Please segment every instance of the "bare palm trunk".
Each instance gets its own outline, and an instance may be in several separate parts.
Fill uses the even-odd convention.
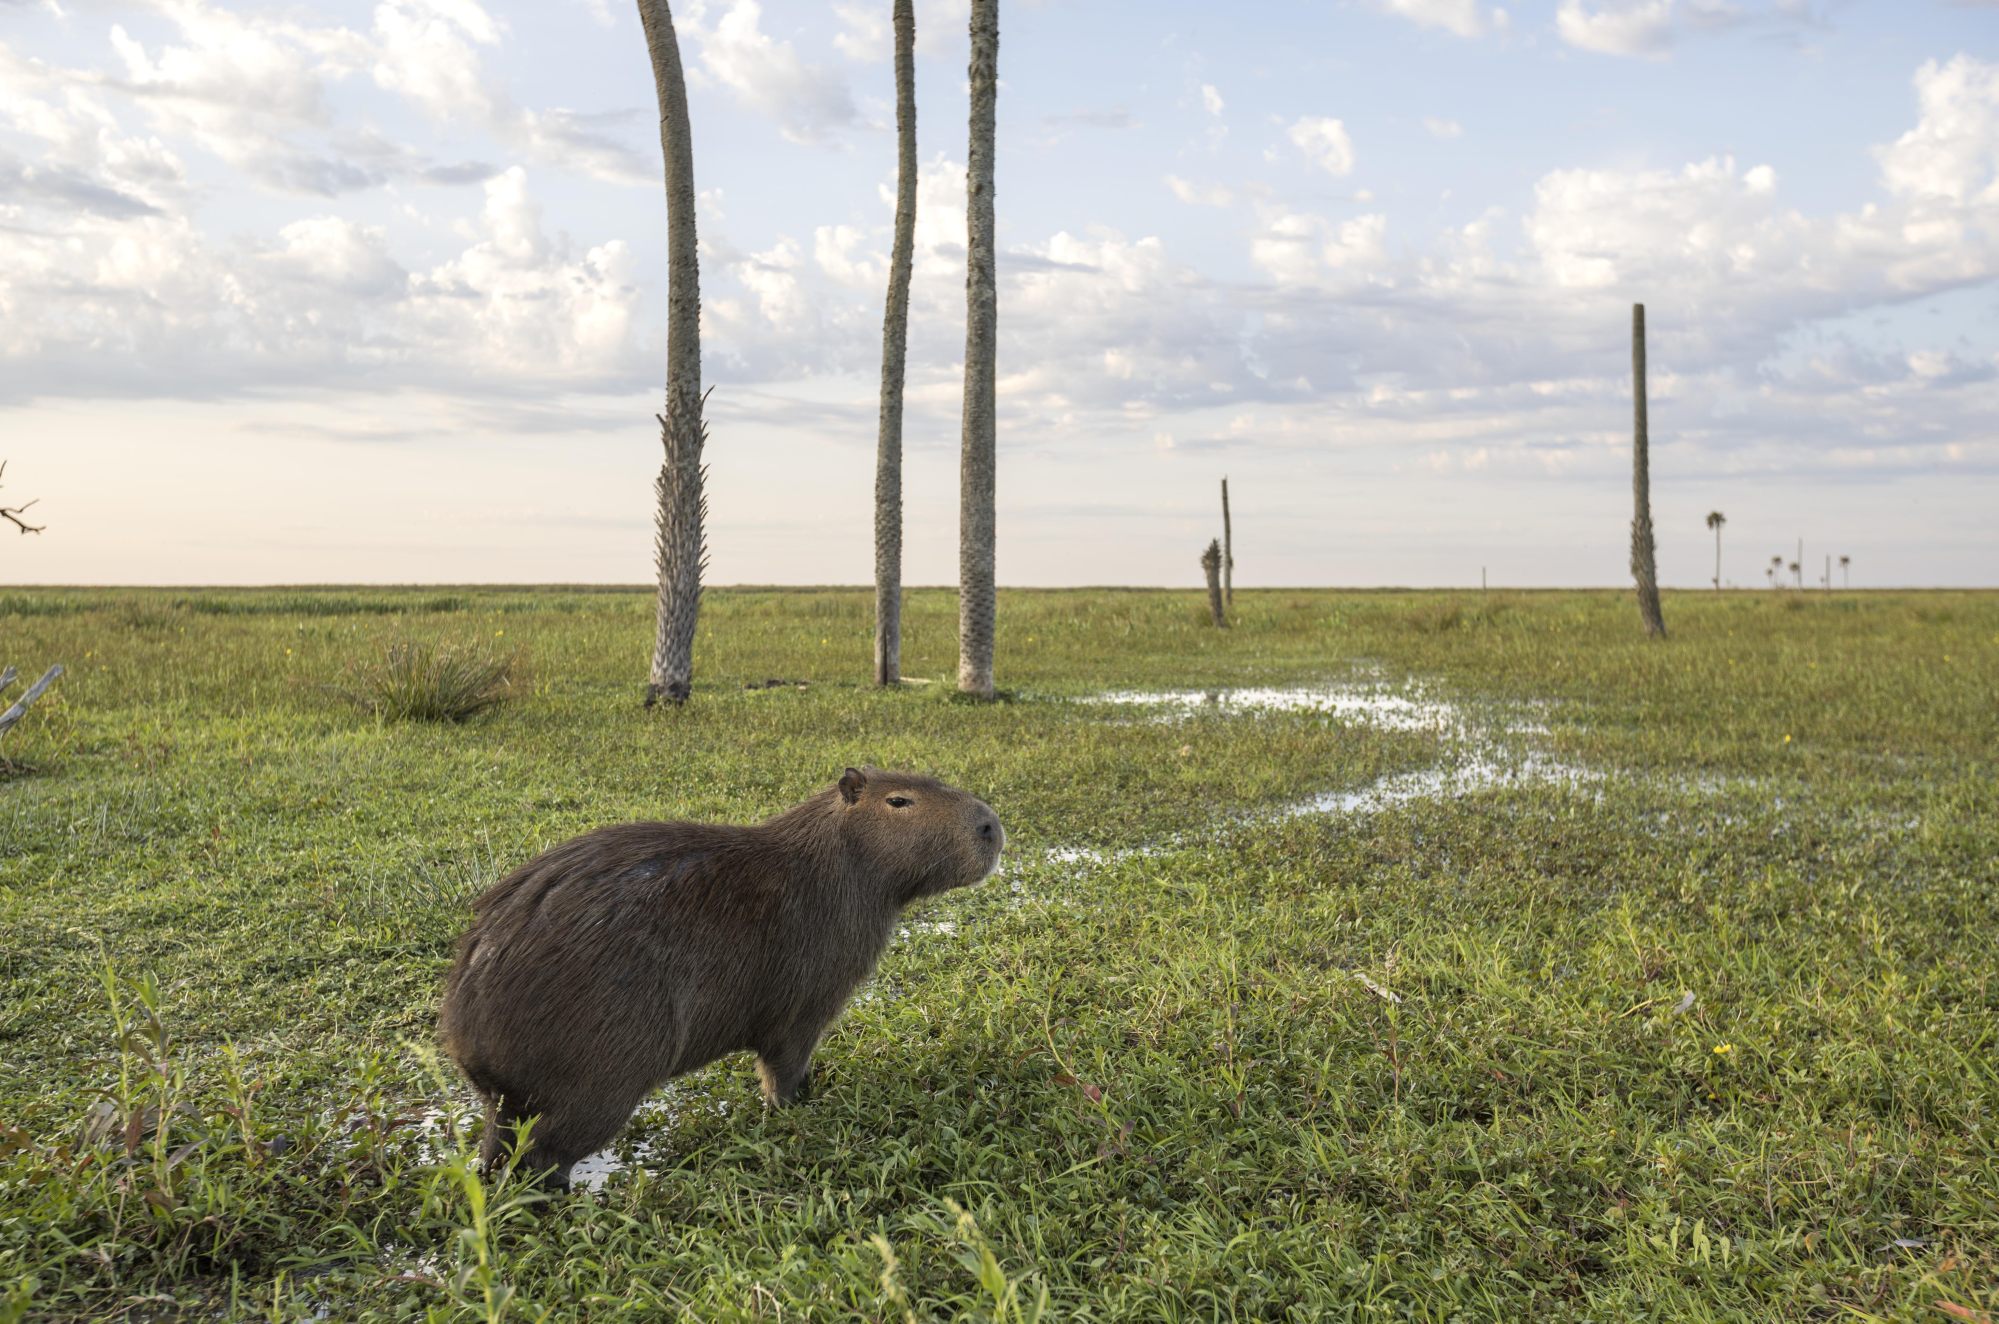
[[[890,687],[900,682],[902,496],[901,491],[902,426],[909,302],[917,196],[917,171],[913,58],[914,30],[913,0],[895,0],[893,11],[898,148],[898,182],[893,245],[884,326],[876,488],[876,594],[875,683]]]
[[[1224,563],[1224,554],[1218,541],[1212,540],[1199,559],[1204,571],[1213,624],[1219,629],[1229,628],[1224,609],[1224,592],[1221,581],[1221,570]]]
[[[1715,591],[1720,591],[1721,585],[1720,581],[1721,573],[1721,528],[1718,524],[1715,531],[1716,543],[1716,562],[1714,580]]]
[[[1632,523],[1631,569],[1635,577],[1640,608],[1648,636],[1664,637],[1666,633],[1662,615],[1656,576],[1654,542],[1649,499],[1649,432],[1647,406],[1644,306],[1634,303],[1633,314],[1634,431],[1634,517]]]
[[[1221,481],[1222,510],[1224,522],[1222,557],[1223,593],[1225,605],[1232,609],[1232,571],[1233,567],[1232,536],[1228,491],[1228,481],[1225,476]]]
[[[995,590],[996,288],[994,214],[994,165],[998,30],[998,0],[971,0],[970,114],[968,168],[967,323],[961,457],[960,637],[959,690],[986,699],[994,697]]]
[[[655,545],[658,580],[656,635],[645,701],[648,707],[660,701],[682,704],[691,691],[692,657],[706,557],[702,451],[706,436],[700,366],[698,265],[690,122],[677,38],[667,0],[637,0],[657,89],[668,218],[669,280],[666,409],[659,419],[665,456],[655,487],[658,502]]]

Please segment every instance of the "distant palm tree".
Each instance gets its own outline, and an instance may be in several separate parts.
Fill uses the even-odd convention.
[[[1224,609],[1224,592],[1221,581],[1224,553],[1218,540],[1212,540],[1201,556],[1200,563],[1204,571],[1213,624],[1217,629],[1227,629],[1228,625]]]
[[[902,506],[901,489],[902,427],[909,302],[917,192],[917,165],[913,80],[914,0],[894,0],[892,21],[895,44],[894,64],[898,152],[897,197],[884,329],[876,486],[876,606],[875,683],[890,687],[900,682],[901,568]]]
[[[1716,590],[1720,590],[1721,552],[1721,531],[1726,522],[1726,516],[1720,511],[1711,511],[1706,518],[1706,525],[1715,532],[1716,548],[1716,557],[1715,574],[1713,583]]]
[[[1850,556],[1843,554],[1839,557],[1839,562],[1843,575],[1843,589],[1850,589]]]
[[[1780,587],[1777,576],[1784,566],[1782,554],[1771,557],[1770,566],[1766,570],[1766,574],[1769,578],[1773,589]]]
[[[997,307],[994,214],[994,170],[999,0],[973,0],[970,7],[969,142],[967,169],[967,318],[961,446],[960,627],[959,691],[986,699],[995,698],[995,478]]]
[[[1797,561],[1793,561],[1789,563],[1788,568],[1795,580],[1796,587],[1802,590],[1802,575],[1801,564]]]

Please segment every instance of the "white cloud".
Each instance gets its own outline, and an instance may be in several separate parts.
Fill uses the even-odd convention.
[[[1353,144],[1341,120],[1323,117],[1304,117],[1294,122],[1287,131],[1288,139],[1316,165],[1338,178],[1351,174],[1354,166]]]
[[[293,222],[279,230],[282,247],[265,259],[269,269],[285,279],[362,299],[391,298],[408,289],[408,273],[388,254],[384,232],[341,217],[319,216]]]
[[[761,28],[762,9],[757,0],[721,0],[726,7],[712,25],[707,24],[707,5],[692,4],[678,30],[683,42],[691,41],[700,51],[699,72],[730,90],[743,104],[776,122],[784,136],[795,142],[814,142],[858,122],[858,113],[845,81],[832,71],[802,59],[789,42],[771,39]]]
[[[1233,201],[1233,191],[1221,184],[1203,185],[1189,181],[1174,175],[1167,175],[1164,180],[1178,200],[1185,204],[1216,207],[1228,207]]]
[[[1337,224],[1316,214],[1277,210],[1266,215],[1258,232],[1251,238],[1251,261],[1282,285],[1301,287],[1343,285],[1387,278],[1386,216],[1373,212]]]
[[[1506,26],[1506,12],[1496,7],[1482,13],[1477,0],[1376,0],[1386,12],[1408,19],[1422,26],[1439,28],[1464,38],[1478,37],[1493,29]]]
[[[1422,122],[1426,130],[1434,137],[1444,140],[1457,139],[1463,135],[1463,125],[1455,119],[1440,117],[1425,117]]]
[[[1759,30],[1768,35],[1788,36],[1829,28],[1830,22],[1817,0],[1563,0],[1557,12],[1556,32],[1569,45],[1600,53],[1631,56],[1664,55],[1685,34],[1717,33],[1740,29]]]
[[[1894,193],[1908,199],[1941,199],[1957,204],[1999,204],[1999,65],[1985,63],[1964,54],[1944,63],[1929,61],[1918,70],[1914,80],[1922,112],[1920,124],[1878,152],[1885,184]]]
[[[466,113],[490,118],[497,108],[474,45],[492,45],[499,39],[497,24],[472,0],[385,0],[374,9],[374,30],[377,41],[373,78],[384,89],[406,96],[442,120]]]
[[[1225,106],[1224,100],[1216,87],[1212,84],[1203,84],[1201,88],[1201,95],[1203,107],[1209,115],[1218,116],[1223,113]]]
[[[1563,0],[1557,12],[1557,31],[1563,40],[1580,48],[1600,53],[1626,55],[1649,55],[1663,52],[1671,43],[1673,34],[1674,0],[1596,0],[1593,8],[1586,0]]]
[[[811,302],[804,294],[797,274],[800,258],[799,246],[788,237],[781,237],[770,249],[751,254],[734,264],[731,269],[734,275],[756,298],[760,312],[772,328],[780,332],[794,332],[801,329],[811,311]]]
[[[817,226],[814,231],[814,262],[834,281],[849,288],[885,291],[887,261],[881,254],[858,252],[866,240],[865,232],[855,227],[845,225]]]

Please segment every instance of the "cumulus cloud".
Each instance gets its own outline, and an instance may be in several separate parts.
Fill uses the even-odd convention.
[[[1216,207],[1228,207],[1233,201],[1233,192],[1226,186],[1217,184],[1203,185],[1170,174],[1165,177],[1165,182],[1178,200],[1185,204]]]
[[[691,4],[678,28],[682,42],[690,42],[700,52],[697,73],[727,88],[742,104],[774,121],[789,140],[805,143],[820,141],[833,132],[855,125],[860,117],[845,80],[826,67],[803,60],[789,41],[775,40],[762,30],[762,8],[758,0],[722,0],[722,10],[711,22],[708,4]]]
[[[1830,21],[1816,0],[1562,0],[1556,15],[1556,32],[1565,43],[1596,53],[1629,56],[1662,56],[1686,33],[1720,33],[1734,29],[1757,29],[1769,34],[1796,34],[1830,27]]]
[[[1218,116],[1222,114],[1225,108],[1223,97],[1213,84],[1203,84],[1200,91],[1203,107],[1210,116]]]
[[[1384,11],[1410,20],[1422,26],[1438,28],[1464,38],[1475,38],[1507,25],[1507,12],[1499,7],[1482,8],[1475,0],[1376,0]]]
[[[1253,263],[1282,285],[1296,287],[1348,285],[1358,281],[1387,280],[1386,216],[1374,212],[1337,223],[1315,214],[1277,210],[1266,215],[1249,248]]]
[[[1914,80],[1923,116],[1918,125],[1878,152],[1886,186],[1903,198],[1939,200],[1954,204],[1999,204],[1999,65],[1985,63],[1964,54],[1944,63],[1929,61],[1918,70]]]
[[[1287,129],[1287,137],[1312,163],[1338,178],[1352,173],[1354,165],[1354,151],[1350,137],[1341,120],[1323,117],[1305,117],[1297,120]]]
[[[1671,44],[1674,17],[1672,0],[1601,0],[1593,7],[1585,0],[1563,0],[1557,12],[1557,32],[1565,42],[1583,49],[1607,54],[1645,55],[1661,53]]]
[[[544,230],[523,170],[516,166],[488,180],[469,246],[435,265],[410,271],[393,256],[384,231],[338,216],[314,215],[285,224],[270,241],[211,242],[179,215],[79,219],[62,234],[19,230],[0,239],[0,400],[48,394],[219,394],[307,380],[323,386],[348,381],[510,390],[561,384],[629,387],[640,380],[632,258],[621,240],[580,251]]]

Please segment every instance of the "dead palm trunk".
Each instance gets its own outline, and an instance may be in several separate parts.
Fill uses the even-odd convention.
[[[1224,609],[1224,592],[1220,577],[1225,555],[1218,541],[1212,540],[1200,558],[1205,575],[1210,607],[1214,626],[1219,629],[1227,629],[1228,625]]]
[[[989,699],[994,697],[995,587],[996,285],[994,219],[994,168],[998,30],[998,0],[971,0],[970,108],[967,195],[967,320],[961,463],[959,691]]]
[[[1222,556],[1223,593],[1225,605],[1231,609],[1233,604],[1232,593],[1232,536],[1228,492],[1228,481],[1225,476],[1221,481],[1222,510],[1224,525]]]
[[[1648,636],[1665,637],[1666,631],[1661,611],[1655,564],[1654,542],[1649,499],[1649,435],[1646,390],[1645,324],[1643,304],[1634,304],[1632,330],[1634,389],[1634,517],[1632,523],[1631,568],[1635,578],[1640,609]]]
[[[898,182],[893,245],[884,326],[876,488],[876,594],[875,683],[884,686],[898,685],[900,678],[901,564],[902,519],[901,474],[903,397],[905,377],[909,295],[912,269],[917,179],[913,61],[914,25],[913,0],[895,0],[893,11],[898,148]]]
[[[691,132],[679,50],[667,0],[637,0],[657,90],[668,219],[669,278],[666,411],[658,417],[665,456],[656,484],[657,508],[655,549],[658,581],[655,643],[645,701],[648,707],[660,701],[683,704],[691,690],[692,658],[705,560],[702,450],[705,440],[699,344],[699,295]]]

